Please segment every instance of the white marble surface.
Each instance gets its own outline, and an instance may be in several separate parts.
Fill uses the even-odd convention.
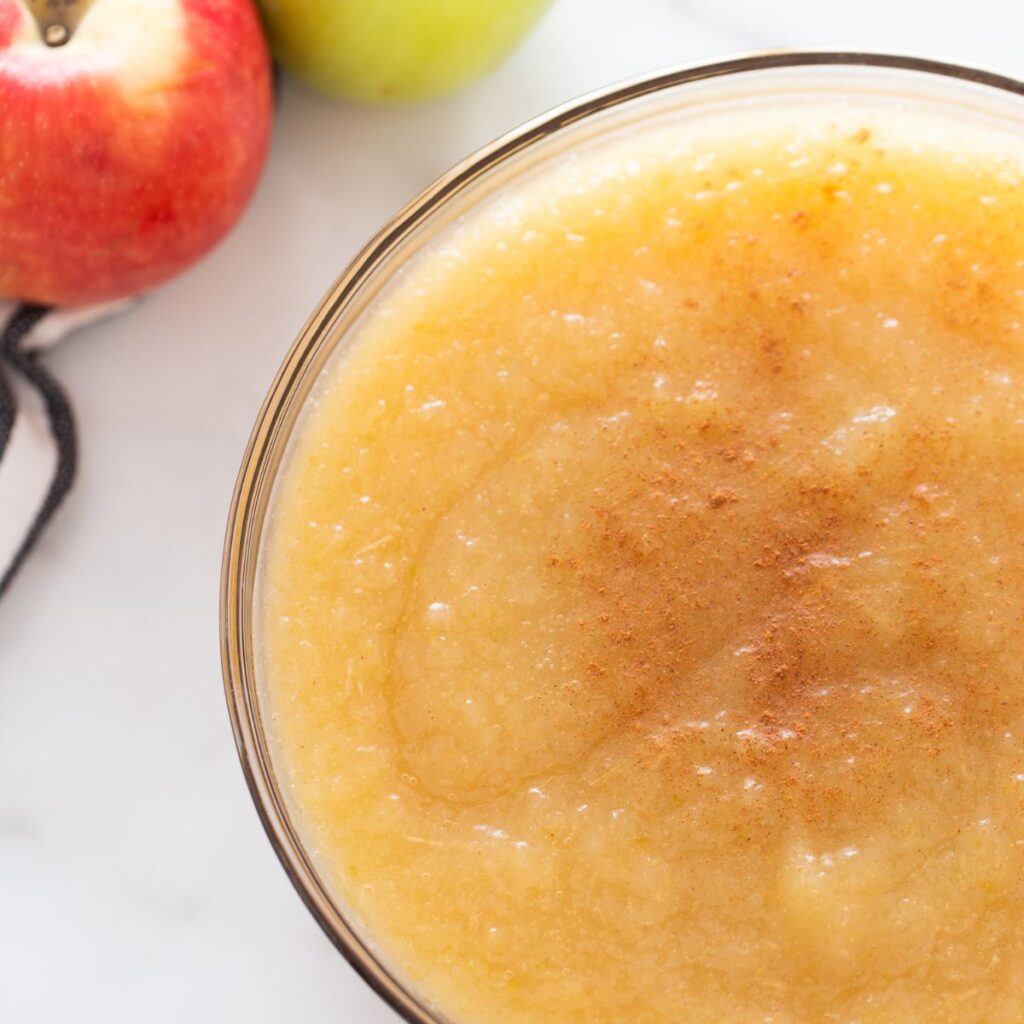
[[[1024,12],[1018,0],[863,0],[845,4],[800,0],[561,0],[516,57],[489,78],[451,101],[384,112],[334,103],[288,84],[284,91],[269,168],[247,218],[213,256],[123,318],[79,335],[52,356],[52,365],[75,396],[84,448],[80,484],[0,612],[0,1018],[5,1022],[342,1022],[376,1024],[395,1020],[332,949],[294,894],[262,833],[237,766],[221,693],[217,632],[217,591],[221,541],[230,491],[250,424],[279,360],[310,310],[349,258],[389,215],[441,171],[487,139],[579,92],[653,68],[754,47],[789,45],[911,50],[1024,74]]]

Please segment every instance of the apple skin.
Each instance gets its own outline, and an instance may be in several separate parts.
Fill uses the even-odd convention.
[[[49,48],[40,38],[37,23],[18,0],[0,0],[0,296],[48,304],[83,305],[146,291],[192,264],[226,234],[246,207],[266,158],[272,114],[272,90],[269,57],[257,14],[249,0],[95,0],[67,45]]]
[[[509,53],[546,10],[552,0],[326,0],[259,0],[274,52],[283,65],[312,86],[332,94],[370,102],[385,103],[419,100],[449,93],[490,69]]]

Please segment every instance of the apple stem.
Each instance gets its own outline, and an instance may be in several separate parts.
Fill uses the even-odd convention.
[[[44,41],[50,46],[60,46],[65,44],[70,38],[70,33],[65,25],[58,23],[52,23],[47,25],[43,33]]]
[[[95,0],[23,0],[38,25],[42,39],[48,46],[55,47],[63,46],[70,41],[74,32],[92,4]]]

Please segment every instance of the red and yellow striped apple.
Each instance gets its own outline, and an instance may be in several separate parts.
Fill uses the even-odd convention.
[[[269,59],[257,13],[247,0],[0,0],[0,297],[73,305],[115,298],[149,288],[179,272],[209,250],[233,226],[251,196],[266,155],[272,111]]]

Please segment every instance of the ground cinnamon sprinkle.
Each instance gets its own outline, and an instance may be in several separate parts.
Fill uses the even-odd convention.
[[[895,766],[917,747],[923,757],[936,757],[935,739],[956,730],[956,718],[947,701],[931,696],[959,690],[958,703],[971,700],[971,683],[946,666],[931,627],[921,623],[926,613],[909,595],[887,611],[902,623],[903,650],[887,652],[856,591],[870,583],[881,551],[894,529],[907,532],[900,542],[927,553],[906,563],[931,574],[940,603],[947,556],[934,552],[934,529],[955,527],[956,516],[917,518],[909,510],[933,504],[917,482],[924,474],[950,469],[940,438],[914,429],[905,442],[913,460],[899,467],[884,500],[896,507],[881,522],[877,519],[878,496],[858,481],[879,469],[880,443],[864,452],[876,465],[857,462],[849,479],[837,475],[817,433],[805,437],[772,417],[773,408],[793,387],[784,381],[741,406],[732,405],[684,430],[660,420],[622,441],[622,460],[610,452],[609,461],[627,468],[602,489],[619,498],[590,508],[591,522],[576,535],[578,544],[550,556],[546,565],[579,581],[593,597],[592,613],[580,621],[590,676],[598,675],[641,750],[655,733],[658,771],[687,770],[707,744],[707,735],[675,726],[714,713],[737,726],[720,734],[717,755],[733,774],[756,772],[765,784],[779,785],[783,801],[806,827],[829,828],[846,819],[885,815]],[[887,657],[922,659],[935,663],[906,682],[915,702],[911,711],[900,710],[876,681]],[[762,327],[755,333],[772,371],[790,363],[802,339]],[[749,291],[747,322],[770,320],[778,307],[759,290]],[[748,502],[752,509],[740,520],[718,520],[714,513]],[[759,474],[748,477],[757,450],[762,453]],[[731,662],[720,655],[731,643],[738,650]],[[801,297],[800,306],[814,316],[814,303]]]

